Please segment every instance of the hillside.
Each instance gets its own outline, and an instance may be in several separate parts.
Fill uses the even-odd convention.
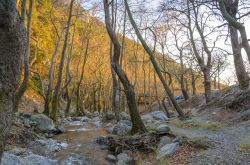
[[[86,108],[93,109],[87,105],[99,103],[102,108],[106,105],[102,105],[104,104],[110,105],[110,102],[104,103],[106,98],[111,98],[111,71],[109,47],[110,43],[109,37],[106,31],[105,25],[89,13],[78,6],[78,9],[74,12],[79,13],[80,17],[74,17],[70,34],[68,54],[72,46],[73,48],[70,65],[70,72],[72,79],[70,84],[70,88],[72,91],[80,76],[84,58],[83,53],[85,51],[86,47],[87,38],[89,38],[88,55],[84,73],[84,80],[81,86],[85,100]],[[36,4],[33,12],[33,16],[31,36],[31,47],[30,60],[34,64],[30,67],[32,71],[28,90],[26,92],[27,101],[33,98],[28,96],[37,95],[35,102],[43,103],[42,94],[42,87],[46,89],[48,82],[48,76],[50,65],[50,60],[55,49],[58,38],[57,33],[60,34],[62,29],[65,25],[67,16],[67,12],[61,12],[69,10],[64,5],[58,2],[53,6],[50,0],[43,0]],[[136,94],[144,94],[155,97],[157,89],[157,95],[161,98],[166,97],[162,85],[157,76],[154,75],[154,71],[147,54],[146,53],[140,44],[126,37],[125,40],[122,62],[123,67],[129,79],[135,87]],[[162,62],[163,58],[159,52],[157,58],[161,66],[166,65],[167,69],[176,68],[175,73],[178,73],[179,64],[175,62],[169,57],[165,57],[164,63]],[[171,86],[176,95],[181,95],[180,86],[175,76],[172,76],[172,84]],[[54,77],[54,83],[56,83],[57,70],[62,49],[62,44],[60,44],[59,50],[56,57],[56,67]],[[198,78],[196,86],[198,93],[203,92],[203,80]],[[189,93],[192,94],[191,82],[191,78],[189,74],[186,77]],[[120,41],[122,43],[122,35],[118,34]],[[62,75],[65,83],[66,72]],[[169,76],[164,72],[166,78],[169,82]],[[93,97],[99,100],[93,101]],[[42,111],[42,107],[37,106]],[[61,42],[64,40],[62,36]],[[25,108],[21,106],[20,109]],[[154,76],[156,77],[154,81]]]

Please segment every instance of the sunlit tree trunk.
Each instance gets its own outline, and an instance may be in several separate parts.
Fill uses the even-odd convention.
[[[30,0],[29,3],[29,11],[28,15],[27,30],[27,37],[26,50],[24,60],[24,78],[22,82],[16,95],[14,106],[14,112],[16,112],[18,111],[18,107],[22,97],[28,86],[29,74],[29,65],[30,47],[30,40],[31,26],[32,16],[33,6],[34,8],[33,0]],[[25,20],[25,18],[23,19]],[[25,25],[25,21],[24,22]],[[25,12],[26,14],[26,11]]]
[[[64,43],[63,47],[62,54],[59,67],[58,74],[57,82],[55,88],[55,90],[53,94],[52,103],[52,116],[54,121],[57,126],[58,122],[58,106],[59,96],[61,88],[62,80],[62,75],[64,64],[66,53],[66,51],[68,43],[69,33],[71,22],[72,15],[73,9],[74,0],[71,0],[69,14],[67,24],[67,28],[66,30]]]

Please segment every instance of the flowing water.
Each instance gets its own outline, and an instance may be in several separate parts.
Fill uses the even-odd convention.
[[[106,129],[100,128],[96,128],[96,126],[92,123],[86,123],[84,124],[80,122],[75,122],[65,126],[65,133],[61,134],[56,137],[57,140],[64,141],[68,143],[68,147],[65,149],[57,153],[53,158],[57,160],[59,164],[66,165],[107,165],[109,164],[107,160],[105,160],[106,156],[107,156],[108,152],[107,150],[102,150],[99,145],[95,142],[95,140],[97,136],[106,135],[107,133]]]

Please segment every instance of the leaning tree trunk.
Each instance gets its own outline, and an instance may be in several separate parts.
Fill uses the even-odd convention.
[[[25,54],[26,46],[26,39],[27,35],[26,34],[25,25],[21,23],[21,20],[16,7],[16,0],[0,0],[0,42],[1,40],[0,47],[0,80],[0,165],[1,163],[1,159],[8,136],[10,132],[10,128],[12,123],[12,112],[15,100],[14,100],[16,92],[20,82],[21,71],[23,59]]]
[[[163,85],[165,90],[169,97],[177,112],[181,118],[185,118],[185,116],[181,108],[176,101],[174,96],[170,88],[166,82],[164,78],[156,60],[152,51],[149,47],[145,41],[142,37],[136,24],[132,16],[132,14],[130,10],[128,5],[127,0],[123,1],[125,2],[126,9],[131,23],[133,27],[135,30],[136,34],[143,46],[145,50],[148,54],[156,72]]]
[[[131,119],[132,123],[132,129],[131,133],[133,134],[138,133],[142,133],[146,132],[146,129],[143,123],[139,114],[139,112],[136,101],[135,96],[134,88],[128,79],[125,73],[122,69],[119,64],[120,50],[121,47],[116,35],[113,29],[112,28],[110,21],[110,17],[108,0],[103,0],[104,5],[105,17],[105,22],[107,31],[114,46],[114,54],[112,62],[112,66],[114,69],[124,87],[125,95],[126,93],[127,102],[129,109]]]
[[[24,60],[24,77],[23,82],[22,82],[16,95],[14,106],[14,107],[13,111],[16,112],[18,111],[18,107],[22,97],[28,86],[29,74],[29,65],[30,47],[30,38],[31,26],[31,22],[33,6],[33,0],[30,0],[29,9],[28,19],[27,26],[27,37],[26,50]],[[25,18],[24,19],[25,21]]]
[[[66,52],[67,47],[68,43],[69,33],[71,21],[73,8],[74,0],[71,0],[70,7],[70,9],[68,19],[66,32],[65,37],[62,53],[58,74],[58,77],[57,82],[55,88],[55,89],[52,100],[52,116],[54,121],[57,126],[58,123],[58,103],[59,99],[58,99],[61,88],[62,80],[62,75],[64,64]]]
[[[243,61],[241,51],[241,49],[238,38],[238,33],[236,28],[232,26],[229,26],[230,32],[231,41],[233,54],[234,59],[234,63],[236,72],[237,79],[239,83],[240,88],[242,89],[246,89],[249,85],[249,76],[246,71]]]

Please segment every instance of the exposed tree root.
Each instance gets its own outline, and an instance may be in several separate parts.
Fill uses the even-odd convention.
[[[157,134],[154,132],[145,133],[145,134],[130,136],[120,137],[116,137],[111,139],[110,138],[108,143],[109,147],[109,150],[114,153],[117,154],[121,153],[124,150],[136,151],[147,152],[152,152],[156,149],[162,135]]]

